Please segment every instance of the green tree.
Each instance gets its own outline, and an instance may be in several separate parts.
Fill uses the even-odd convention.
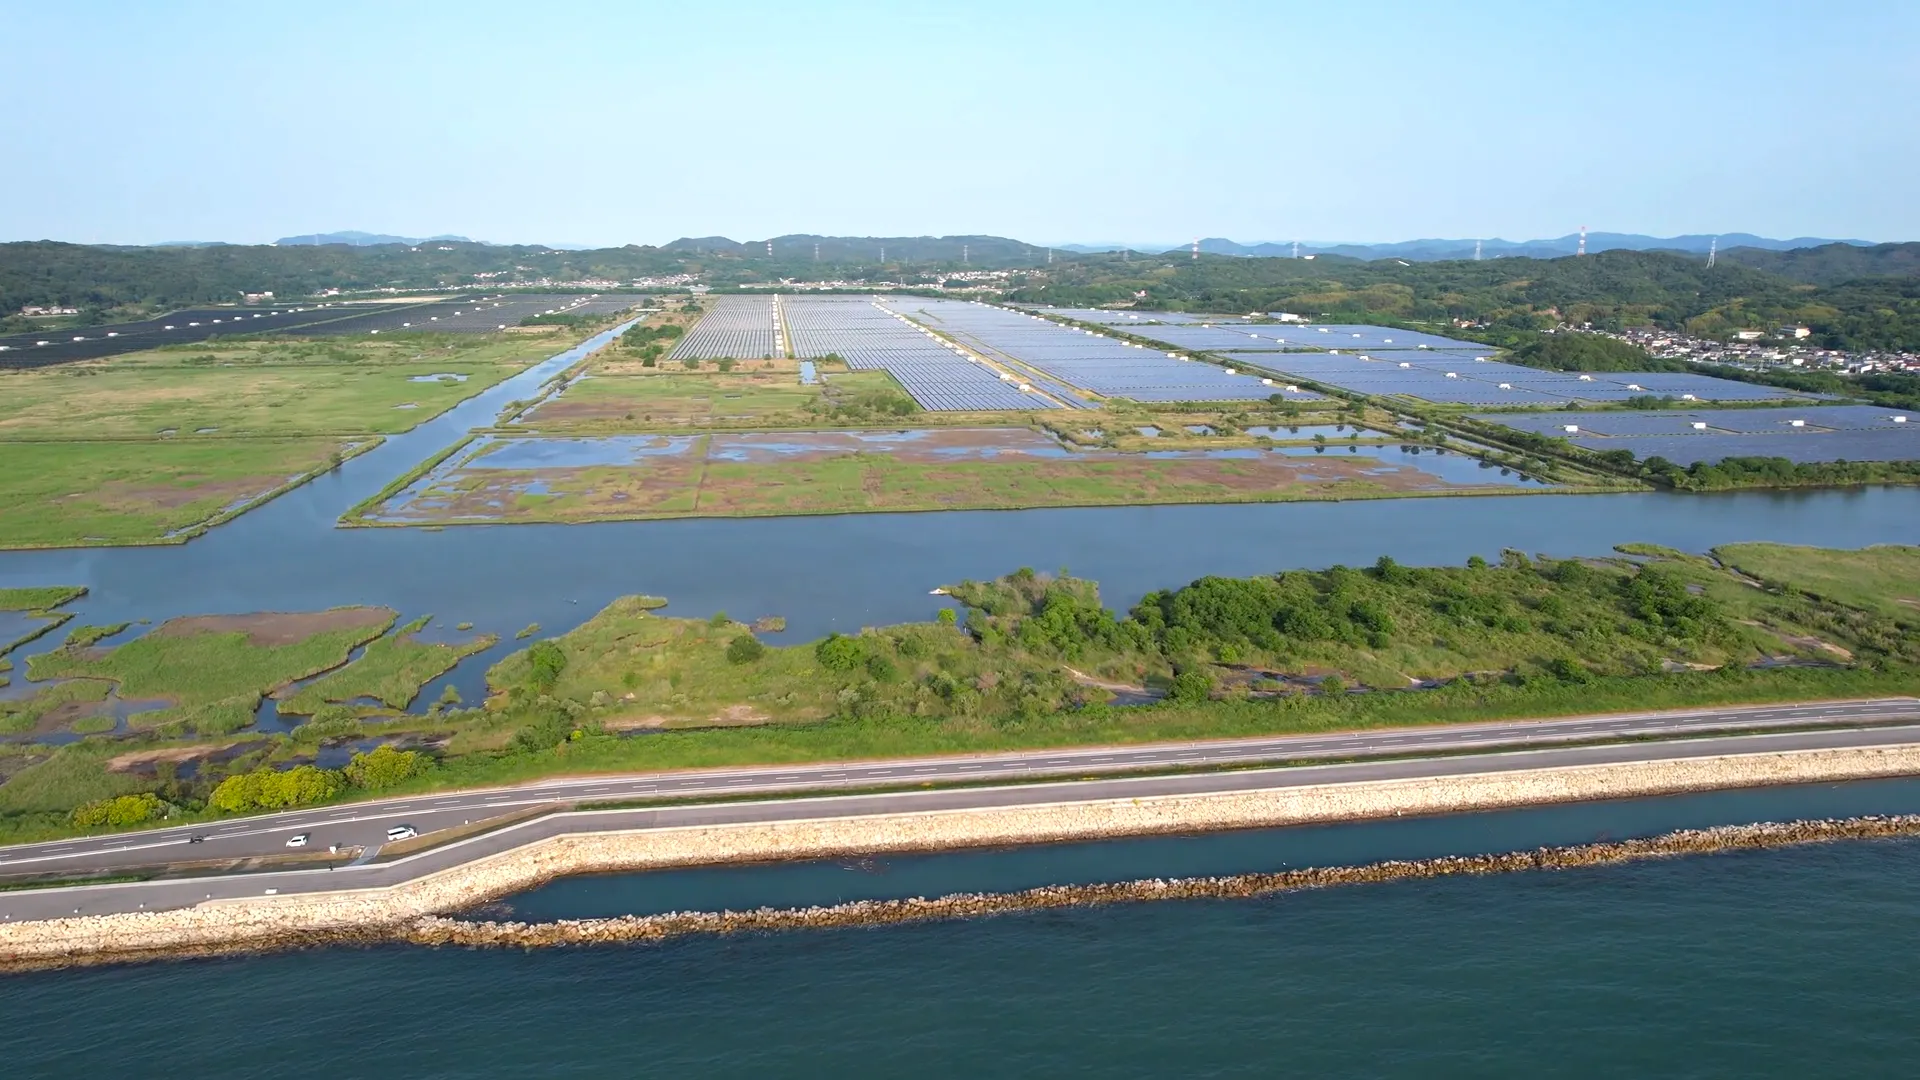
[[[312,804],[331,799],[339,793],[344,783],[341,773],[335,770],[323,770],[311,765],[303,765],[283,772],[264,766],[251,772],[228,777],[215,788],[209,799],[209,805],[222,812],[241,813],[257,810],[272,810]]]
[[[563,650],[552,640],[536,642],[529,650],[530,673],[529,680],[534,689],[541,693],[548,693],[553,690],[567,665],[567,657]]]
[[[833,632],[815,646],[816,660],[827,670],[840,672],[851,671],[865,661],[866,651],[865,644],[856,638]]]
[[[168,808],[154,793],[138,793],[90,802],[74,809],[71,814],[71,819],[75,825],[86,828],[105,826],[114,827],[127,827],[165,816]]]
[[[734,664],[748,664],[761,659],[765,652],[765,647],[753,634],[742,634],[732,639],[726,650],[727,659]]]
[[[374,790],[391,787],[426,771],[431,762],[425,755],[413,750],[402,751],[384,744],[369,751],[355,754],[342,771],[345,781],[353,787]]]
[[[1206,673],[1198,669],[1189,669],[1178,674],[1172,679],[1168,694],[1170,700],[1186,704],[1202,703],[1210,699],[1214,683]]]

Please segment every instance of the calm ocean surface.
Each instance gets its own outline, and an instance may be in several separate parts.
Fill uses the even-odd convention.
[[[1247,900],[1147,904],[877,929],[683,940],[664,945],[513,952],[377,947],[0,978],[0,1057],[9,1076],[424,1077],[1267,1075],[1520,1076],[1911,1076],[1920,1057],[1920,841],[1874,841],[1474,879],[1412,881]],[[1059,848],[1063,877],[1223,871],[1352,854],[1367,858],[1518,841],[1559,842],[1726,820],[1914,807],[1920,783],[1906,781],[1561,807],[1544,811]],[[1033,875],[1037,849],[855,863],[741,869],[728,879],[679,876],[674,899],[754,902],[790,894],[824,865],[845,879],[1010,887]],[[515,902],[524,916],[624,904],[642,877],[569,882]]]

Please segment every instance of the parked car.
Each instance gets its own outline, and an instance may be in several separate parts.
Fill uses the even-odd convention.
[[[403,824],[388,829],[386,834],[388,843],[411,838],[418,835],[416,830],[410,825]]]
[[[306,833],[301,833],[290,837],[286,842],[285,846],[292,848],[297,848],[307,846],[311,835]]]

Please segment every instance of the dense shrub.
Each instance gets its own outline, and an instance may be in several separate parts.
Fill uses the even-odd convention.
[[[530,673],[529,682],[540,693],[550,692],[557,684],[559,677],[566,668],[567,658],[563,650],[551,640],[535,643],[529,650]]]
[[[816,659],[827,670],[840,672],[850,671],[862,664],[866,657],[866,647],[858,638],[834,633],[817,643],[815,649]]]
[[[266,767],[247,773],[228,777],[215,788],[208,804],[221,812],[240,813],[258,810],[276,810],[322,802],[337,796],[345,784],[341,773],[335,770],[323,770],[311,765],[303,765],[287,771],[279,771]]]
[[[381,745],[370,751],[355,754],[342,771],[345,781],[353,787],[370,790],[377,790],[393,786],[424,772],[431,766],[431,760],[424,754],[411,750],[401,751],[389,745]]]
[[[742,634],[732,639],[727,648],[726,655],[729,661],[736,664],[748,664],[761,659],[765,652],[765,646],[751,634]]]
[[[132,826],[165,816],[168,807],[153,793],[139,793],[89,802],[73,809],[71,819],[75,825],[88,828],[101,826],[120,827]]]

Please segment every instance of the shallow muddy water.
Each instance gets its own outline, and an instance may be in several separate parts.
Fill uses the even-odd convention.
[[[1123,611],[1145,593],[1209,574],[1237,575],[1368,562],[1385,553],[1406,564],[1454,564],[1509,547],[1564,556],[1608,554],[1614,544],[1641,540],[1694,551],[1736,541],[1763,540],[1845,547],[1913,540],[1920,489],[1901,487],[1684,496],[1658,493],[1392,499],[1349,502],[1089,508],[405,529],[334,527],[342,512],[520,400],[630,323],[544,362],[186,545],[0,552],[0,586],[86,585],[92,592],[73,606],[77,625],[163,620],[184,614],[307,611],[360,603],[393,607],[404,622],[423,614],[500,635],[502,643],[425,688],[424,702],[452,683],[469,702],[480,700],[484,666],[518,646],[515,631],[537,621],[543,636],[566,632],[620,594],[665,595],[675,615],[784,616],[790,628],[781,640],[800,643],[833,631],[933,617],[940,604],[927,590],[966,578],[987,579],[1022,566],[1062,569],[1099,581],[1108,605]],[[1471,458],[1423,453],[1410,461],[1482,474]],[[56,645],[53,634],[15,653],[16,670],[26,655]],[[1399,447],[1362,447],[1397,465]]]
[[[1247,898],[1075,908],[909,925],[686,938],[661,944],[550,949],[346,948],[21,975],[0,982],[0,1053],[19,1076],[117,1076],[150,1073],[156,1046],[203,1077],[252,1077],[270,1060],[277,1075],[327,1077],[776,1076],[1118,1076],[1701,1077],[1906,1076],[1920,1050],[1920,983],[1910,959],[1920,944],[1920,841],[1847,842],[1559,871],[1405,881]],[[617,896],[592,879],[514,901],[525,915],[747,904],[1216,871],[1286,862],[1359,862],[1372,853],[1491,850],[1485,845],[1602,839],[1702,822],[1913,806],[1913,794],[1869,785],[1727,794],[1717,808],[1691,797],[1299,831],[1296,840],[1256,833],[719,871]],[[352,1038],[314,1037],[336,1027]]]

